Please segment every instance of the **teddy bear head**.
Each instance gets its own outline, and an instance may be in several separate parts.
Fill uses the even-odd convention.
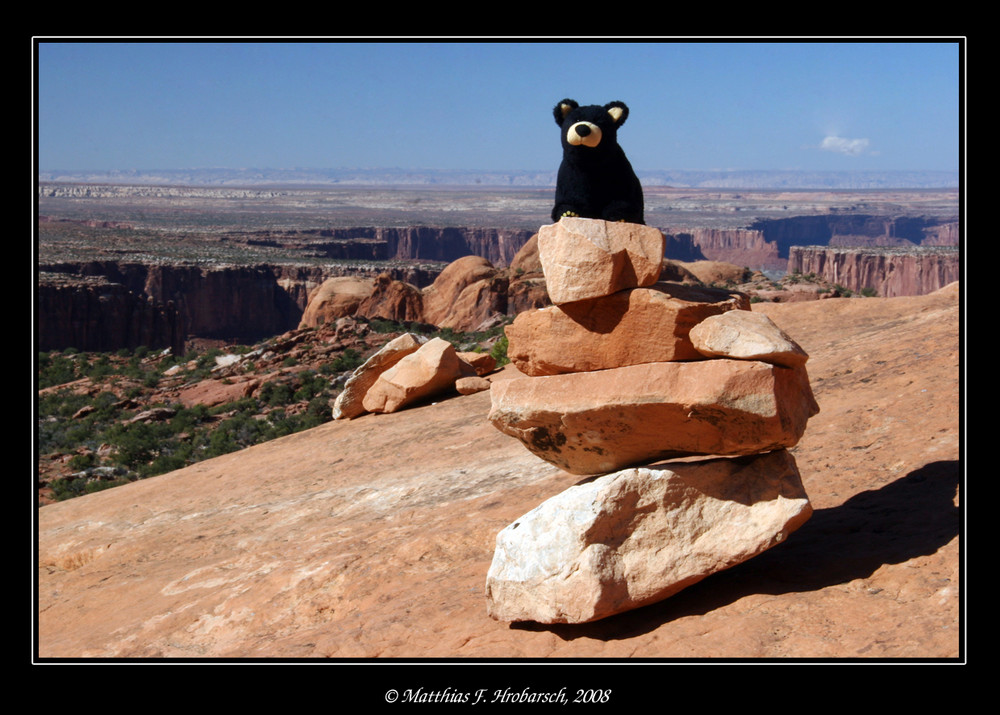
[[[564,99],[555,106],[553,112],[556,122],[562,129],[562,142],[564,150],[585,149],[599,149],[615,146],[617,142],[616,134],[618,129],[625,121],[628,116],[629,109],[622,101],[614,101],[602,106],[597,105],[581,106],[573,99]]]

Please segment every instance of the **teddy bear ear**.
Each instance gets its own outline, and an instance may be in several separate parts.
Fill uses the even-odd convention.
[[[561,125],[566,116],[573,110],[579,107],[578,103],[576,101],[567,98],[560,101],[554,108],[554,116],[557,124]]]
[[[629,110],[626,104],[620,101],[614,101],[605,105],[605,109],[614,120],[615,124],[620,127],[628,117]]]

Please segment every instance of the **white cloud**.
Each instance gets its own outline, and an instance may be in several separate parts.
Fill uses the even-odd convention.
[[[826,136],[820,144],[820,149],[856,156],[867,152],[869,144],[869,140],[864,138],[852,139],[835,136]]]

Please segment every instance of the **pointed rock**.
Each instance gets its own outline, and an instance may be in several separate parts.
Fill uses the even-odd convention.
[[[458,352],[459,358],[473,367],[477,376],[482,376],[491,373],[496,369],[497,363],[496,359],[489,353],[481,352]]]
[[[364,397],[372,385],[376,382],[380,375],[408,355],[415,352],[428,341],[427,337],[406,333],[389,342],[354,371],[346,382],[342,391],[335,400],[332,414],[334,419],[352,419],[367,412],[363,405]]]
[[[660,362],[592,372],[536,377],[524,377],[492,383],[490,421],[501,431],[520,440],[534,454],[566,471],[576,474],[600,474],[637,464],[683,455],[745,455],[794,446],[803,435],[808,419],[819,411],[804,368],[789,368],[756,361],[717,359],[697,362]]]
[[[475,375],[475,369],[459,358],[452,344],[440,338],[433,338],[423,345],[416,351],[406,356],[380,375],[364,396],[363,405],[367,411],[385,413],[394,412],[417,401],[430,397],[453,387],[458,378]]]
[[[811,516],[812,510],[792,455],[783,450],[750,457],[717,459],[625,470],[581,483],[542,503],[500,532],[486,585],[488,615],[500,621],[533,621],[541,623],[584,623],[662,600],[716,572],[732,567],[784,541]]]
[[[538,235],[538,248],[547,288],[552,303],[559,304],[604,296],[626,289],[651,285],[657,281],[661,272],[665,242],[662,232],[653,227],[629,223],[580,218],[563,218],[558,223],[540,227]]]

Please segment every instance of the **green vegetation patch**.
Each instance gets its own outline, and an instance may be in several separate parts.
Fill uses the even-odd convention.
[[[361,365],[367,356],[359,349],[349,347],[321,360],[285,355],[259,371],[270,370],[253,395],[210,407],[165,401],[157,397],[219,375],[212,372],[223,351],[217,348],[178,356],[144,347],[112,353],[82,353],[73,349],[37,353],[38,388],[36,441],[41,475],[43,460],[57,459],[66,466],[48,483],[56,500],[70,498],[182,468],[203,460],[225,454],[323,424],[332,419],[331,407],[345,375]],[[501,324],[479,333],[465,333],[419,324],[380,320],[369,323],[369,329],[386,335],[413,332],[450,341],[459,351],[489,350],[499,367],[507,363],[507,340]],[[238,367],[240,376],[258,370],[256,361],[265,350],[254,350],[254,361],[245,358]],[[246,354],[250,348],[240,346],[226,351]]]

